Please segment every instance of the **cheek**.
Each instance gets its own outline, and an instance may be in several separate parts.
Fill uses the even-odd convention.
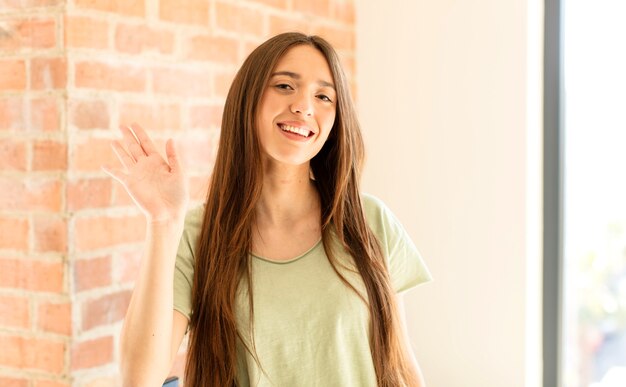
[[[336,115],[336,111],[334,110],[328,110],[322,117],[322,121],[321,123],[326,130],[330,130],[333,126],[335,121]]]
[[[325,123],[326,129],[327,127],[327,132],[330,133],[335,123],[335,115],[334,113],[328,117]]]
[[[257,132],[262,136],[266,136],[273,131],[273,116],[266,111],[260,111],[257,116]]]
[[[330,135],[333,129],[335,121],[335,119],[334,115],[330,117],[329,117],[325,120],[323,124],[324,128],[322,134],[323,132],[323,142],[325,143],[328,138]]]
[[[262,96],[257,109],[257,126],[261,129],[264,125],[268,125],[268,119],[271,125],[271,113],[273,108],[272,103],[272,99],[268,95],[266,91]]]

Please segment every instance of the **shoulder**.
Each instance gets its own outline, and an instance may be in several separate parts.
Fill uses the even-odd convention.
[[[200,204],[192,207],[188,210],[185,217],[184,228],[178,252],[179,256],[191,258],[194,256],[194,252],[198,238],[200,237],[202,227],[204,219],[205,208],[206,208],[205,204]]]
[[[430,281],[432,277],[418,250],[400,221],[383,201],[371,194],[361,194],[363,211],[372,231],[380,243],[382,251],[388,263],[389,274],[396,292],[404,291],[420,283]]]
[[[190,208],[186,213],[184,229],[179,244],[175,262],[174,285],[174,309],[179,311],[189,319],[192,310],[191,303],[191,291],[194,278],[195,262],[195,254],[197,243],[201,233],[205,210],[205,205],[197,205]]]
[[[402,243],[412,243],[406,231],[400,221],[383,201],[374,195],[363,193],[361,195],[363,210],[368,225],[381,244],[384,251],[390,253],[394,250],[397,244]]]
[[[396,218],[389,208],[380,198],[368,193],[361,193],[361,199],[364,215],[369,225],[377,235],[383,233],[395,224],[398,223]]]
[[[360,194],[364,212],[368,215],[374,215],[378,214],[387,210],[387,207],[381,199],[371,194],[367,193],[362,193]]]
[[[205,208],[206,210],[206,204],[203,203],[198,205],[192,206],[187,212],[185,218],[185,231],[191,230],[195,230],[199,231],[201,229],[204,218]]]
[[[176,268],[185,278],[190,285],[193,277],[194,266],[197,243],[200,237],[203,221],[205,209],[205,205],[197,205],[188,210],[185,219],[185,224],[178,247],[176,261]]]

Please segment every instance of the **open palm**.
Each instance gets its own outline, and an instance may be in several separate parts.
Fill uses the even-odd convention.
[[[143,129],[138,125],[134,124],[130,127],[120,127],[123,137],[123,141],[113,141],[112,146],[122,165],[122,168],[111,169],[102,168],[110,175],[121,183],[135,202],[142,210],[150,221],[157,222],[179,219],[184,215],[188,200],[187,180],[182,169],[171,138],[166,144],[166,151],[167,161],[158,153],[154,144]]]

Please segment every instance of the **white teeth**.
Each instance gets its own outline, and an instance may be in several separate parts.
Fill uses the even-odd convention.
[[[297,134],[298,134],[304,137],[308,137],[310,133],[311,132],[307,129],[295,127],[288,125],[280,124],[279,126],[282,130]]]

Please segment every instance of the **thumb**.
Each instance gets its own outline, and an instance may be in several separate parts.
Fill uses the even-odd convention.
[[[166,154],[168,163],[172,172],[175,173],[180,173],[182,168],[175,148],[174,143],[172,139],[168,139],[166,143]]]

